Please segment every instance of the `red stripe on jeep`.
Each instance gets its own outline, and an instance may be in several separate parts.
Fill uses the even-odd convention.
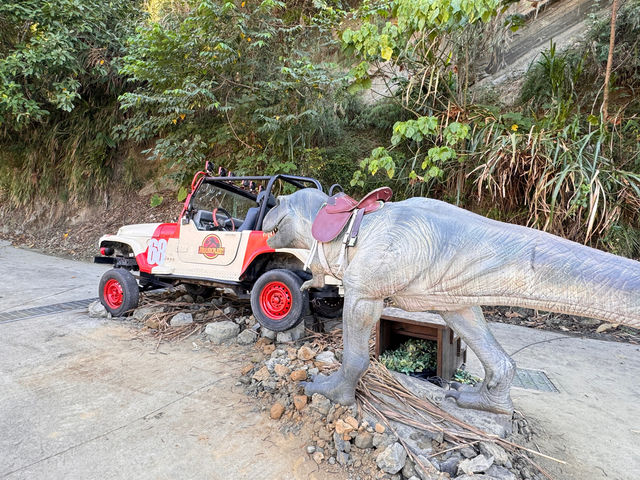
[[[165,223],[159,225],[155,230],[151,238],[162,239],[179,238],[179,223]],[[155,264],[152,266],[147,262],[148,248],[144,251],[136,256],[136,261],[141,272],[150,273]]]
[[[243,262],[241,275],[243,274],[254,259],[261,254],[273,252],[276,251],[267,245],[267,234],[261,231],[252,231],[249,237]]]

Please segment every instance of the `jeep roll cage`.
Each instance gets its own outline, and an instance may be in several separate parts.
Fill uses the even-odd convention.
[[[316,179],[309,177],[299,176],[284,174],[278,174],[270,176],[236,176],[232,175],[224,176],[209,176],[205,171],[200,171],[194,176],[191,191],[186,201],[181,217],[184,220],[191,211],[191,197],[203,182],[215,184],[226,190],[257,201],[258,195],[264,191],[266,200],[271,195],[274,185],[279,179],[297,188],[308,188],[309,184],[323,192],[322,184]],[[254,229],[261,230],[263,221],[269,207],[268,200],[260,202],[257,218]],[[233,182],[241,182],[248,185],[252,182],[266,182],[266,187],[255,193],[253,191],[242,188],[233,184]]]

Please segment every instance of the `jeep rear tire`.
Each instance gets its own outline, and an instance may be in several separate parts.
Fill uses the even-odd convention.
[[[113,317],[119,317],[129,313],[138,306],[139,298],[139,287],[134,276],[129,271],[122,268],[115,268],[107,271],[102,277],[99,286],[99,297],[102,304]]]
[[[289,270],[279,269],[266,271],[255,283],[251,292],[251,305],[254,316],[262,326],[272,331],[281,332],[297,326],[303,319],[308,309],[308,293],[300,290],[302,279]]]

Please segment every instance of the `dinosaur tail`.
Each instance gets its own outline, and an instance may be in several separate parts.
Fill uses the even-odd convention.
[[[518,272],[513,272],[514,286],[521,286],[513,292],[518,298],[517,305],[531,308],[589,317],[640,328],[640,262],[617,256],[555,237],[544,235],[544,242],[540,242],[529,248],[527,262],[518,262],[519,266],[527,265]]]

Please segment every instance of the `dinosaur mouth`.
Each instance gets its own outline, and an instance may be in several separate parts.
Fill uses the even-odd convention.
[[[267,238],[270,238],[276,234],[278,230],[278,228],[280,224],[284,219],[284,217],[282,217],[273,227],[267,230],[263,230],[264,233],[267,234]]]

